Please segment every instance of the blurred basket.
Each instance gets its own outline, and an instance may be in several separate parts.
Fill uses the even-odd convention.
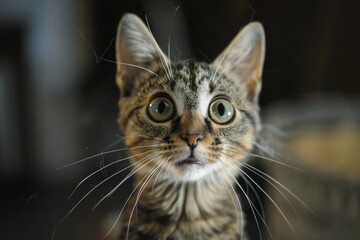
[[[276,155],[272,156],[288,166],[271,163],[266,164],[268,173],[301,199],[304,204],[301,203],[289,193],[279,187],[283,195],[269,183],[267,187],[269,194],[287,218],[287,221],[271,201],[266,202],[267,210],[266,222],[274,240],[304,239],[309,240],[360,240],[360,100],[347,100],[336,98],[314,98],[306,100],[288,103],[282,103],[267,109],[264,119],[269,125],[285,133],[285,137],[281,140],[275,136],[273,131],[263,131],[268,143],[272,143],[272,149]],[[291,167],[299,168],[301,170],[295,170]]]

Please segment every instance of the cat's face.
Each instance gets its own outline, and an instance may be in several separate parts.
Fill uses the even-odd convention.
[[[220,171],[236,172],[240,162],[244,160],[247,154],[251,150],[253,142],[260,127],[257,102],[260,85],[264,51],[263,32],[260,24],[254,24],[250,27],[245,28],[234,40],[226,50],[211,64],[201,63],[194,61],[172,62],[163,54],[141,21],[135,15],[126,15],[120,23],[117,38],[117,59],[118,63],[117,82],[121,90],[119,123],[125,135],[127,145],[131,148],[130,152],[134,156],[133,160],[135,167],[142,168],[144,172],[158,171],[158,178],[166,178],[176,181],[194,181]]]

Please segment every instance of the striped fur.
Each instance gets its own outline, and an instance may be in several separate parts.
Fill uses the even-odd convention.
[[[117,71],[117,81],[121,94],[119,105],[120,110],[118,121],[124,134],[131,158],[135,178],[134,191],[123,216],[123,230],[120,239],[247,239],[244,230],[244,219],[239,201],[233,187],[241,162],[245,161],[260,128],[259,110],[257,100],[261,85],[261,75],[264,58],[264,34],[260,24],[253,23],[243,29],[224,52],[211,64],[199,62],[193,60],[185,61],[171,62],[160,49],[151,34],[138,17],[127,13],[119,24],[116,48],[118,66]],[[165,122],[157,122],[150,118],[147,111],[149,104],[158,94],[165,95],[174,106],[174,116]],[[209,105],[219,97],[227,99],[234,108],[233,120],[225,124],[220,124],[209,117]],[[201,136],[196,147],[191,147],[184,137],[191,134]],[[195,157],[200,164],[183,164],[183,160],[191,156]]]

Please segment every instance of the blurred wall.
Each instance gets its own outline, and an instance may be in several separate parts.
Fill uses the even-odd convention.
[[[1,1],[0,6],[1,18],[0,27],[2,31],[1,46],[2,50],[0,55],[1,63],[1,87],[2,94],[1,137],[0,168],[1,176],[14,179],[24,176],[45,181],[51,180],[60,181],[59,176],[54,177],[53,171],[69,159],[78,159],[79,139],[79,128],[77,123],[79,102],[78,89],[83,80],[84,71],[87,63],[80,53],[84,47],[80,41],[76,29],[80,27],[85,9],[78,8],[80,1],[50,1],[34,0],[32,1]]]
[[[102,151],[118,140],[121,134],[116,125],[118,91],[114,83],[115,65],[110,62],[114,60],[114,40],[117,25],[122,15],[127,12],[137,13],[144,21],[146,16],[154,34],[162,49],[166,51],[168,42],[171,41],[171,51],[173,58],[195,58],[207,61],[214,59],[227,45],[242,26],[251,21],[260,21],[264,25],[267,41],[267,49],[263,80],[263,88],[260,102],[263,109],[277,101],[316,94],[328,94],[359,97],[360,87],[359,71],[360,39],[360,2],[335,0],[325,1],[288,1],[228,0],[224,1],[208,0],[186,1],[114,0],[102,1],[88,0],[27,0],[1,0],[0,8],[0,185],[8,196],[10,206],[17,206],[13,199],[33,199],[34,192],[42,192],[44,198],[50,193],[58,191],[65,195],[62,188],[53,188],[57,186],[74,185],[79,177],[89,172],[89,166],[80,164],[61,171],[55,169]],[[99,166],[99,158],[91,166]]]

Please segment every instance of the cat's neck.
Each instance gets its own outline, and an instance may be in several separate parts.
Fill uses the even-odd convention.
[[[191,182],[170,182],[167,180],[159,181],[155,182],[155,180],[149,182],[142,193],[137,204],[140,208],[145,207],[147,212],[156,212],[157,215],[165,215],[176,221],[186,220],[189,221],[193,221],[210,218],[214,216],[224,214],[224,205],[231,205],[233,213],[236,212],[238,215],[240,210],[238,200],[235,191],[229,178],[225,178],[213,173],[213,175]]]
[[[215,174],[193,182],[172,182],[168,180],[151,180],[147,182],[143,176],[137,175],[134,182],[139,185],[139,190],[133,195],[128,210],[126,219],[128,220],[124,230],[124,234],[128,232],[137,236],[141,236],[141,239],[207,239],[211,240],[224,239],[243,239],[244,222],[239,200],[232,185],[230,176],[222,176]],[[141,188],[141,180],[144,180],[144,189]]]

